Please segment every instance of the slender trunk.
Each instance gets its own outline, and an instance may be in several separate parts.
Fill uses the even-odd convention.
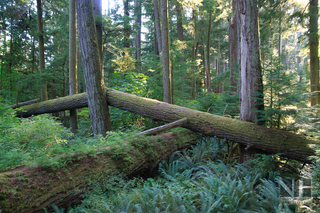
[[[136,15],[135,23],[139,25],[138,28],[138,34],[137,32],[135,42],[136,54],[136,58],[139,62],[141,59],[141,23],[142,25],[141,18],[141,0],[135,0],[135,17]]]
[[[238,31],[236,9],[236,0],[233,0],[233,11],[234,15],[229,26],[229,53],[230,73],[230,85],[229,90],[230,94],[236,94],[237,92],[237,83],[238,67],[239,69],[238,62]]]
[[[76,13],[75,0],[70,0],[69,3],[69,95],[77,94],[77,49],[76,30]],[[78,116],[77,109],[74,109],[70,110],[70,128],[73,133],[77,132],[78,126]]]
[[[112,130],[111,123],[110,115],[107,109],[108,105],[107,104],[106,92],[104,88],[105,85],[101,70],[100,60],[95,26],[91,24],[94,23],[94,17],[93,6],[91,1],[83,0],[78,0],[76,3],[78,27],[79,31],[79,36],[81,52],[81,57],[86,85],[86,88],[88,96],[88,102],[89,110],[93,132],[95,136],[101,134],[105,136],[107,130]]]
[[[161,32],[160,19],[159,15],[158,2],[157,0],[153,0],[154,12],[155,21],[155,25],[157,41],[158,48],[159,54],[162,52],[162,43],[161,38],[162,40]]]
[[[129,0],[123,0],[124,8],[124,46],[125,48],[129,48],[130,46],[130,35],[131,29],[129,21]]]
[[[196,59],[197,52],[198,42],[196,44],[196,24],[197,20],[196,9],[193,9],[192,12],[192,29],[193,27],[192,35],[194,43],[194,44],[192,47],[192,60],[191,58],[192,63],[195,63]],[[193,64],[191,67],[191,80],[190,91],[191,99],[195,99],[196,97],[196,76],[195,74],[196,70],[196,66]]]
[[[207,51],[205,57],[206,57],[205,62],[206,60],[206,74],[207,86],[208,92],[211,92],[211,83],[210,66],[210,41],[211,33],[212,17],[212,13],[210,10],[209,15],[209,23],[208,30],[207,45],[206,47]]]
[[[177,0],[176,5],[177,21],[177,27],[178,39],[181,41],[185,40],[184,39],[183,31],[183,27],[182,20],[183,20],[182,13],[182,7],[181,5]]]
[[[319,100],[320,95],[318,91],[319,91],[319,58],[318,54],[319,54],[318,50],[319,46],[318,23],[318,0],[310,0],[310,6],[309,10],[310,16],[310,23],[309,27],[310,35],[309,39],[310,51],[310,72],[311,96],[311,107],[320,103]]]
[[[162,58],[163,78],[163,98],[164,102],[171,103],[172,103],[172,79],[170,65],[170,57],[169,36],[169,29],[168,8],[168,0],[160,0],[161,4],[161,14],[162,34]]]
[[[42,4],[41,0],[37,0],[37,19],[39,38],[39,65],[40,73],[43,73],[45,68],[44,49],[44,42],[43,29],[42,10]],[[45,101],[48,100],[47,89],[47,85],[43,79],[41,81],[42,86],[41,89],[41,101]]]

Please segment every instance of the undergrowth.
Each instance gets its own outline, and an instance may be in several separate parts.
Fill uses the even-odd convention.
[[[95,153],[98,148],[108,146],[110,149],[111,157],[116,158],[123,155],[130,148],[130,144],[124,143],[124,137],[127,141],[134,136],[137,132],[136,130],[129,130],[125,132],[108,132],[106,137],[101,136],[96,138],[88,137],[81,137],[81,135],[75,135],[66,128],[52,116],[48,115],[42,115],[20,119],[16,118],[13,110],[7,108],[3,105],[1,109],[0,122],[1,133],[0,134],[0,172],[6,171],[15,167],[22,165],[32,166],[36,165],[44,167],[49,167],[54,169],[65,166],[65,159],[56,157],[60,155],[70,155],[74,153],[82,154],[86,155]]]

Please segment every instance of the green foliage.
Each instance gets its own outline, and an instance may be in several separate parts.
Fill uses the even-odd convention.
[[[270,212],[296,212],[291,209],[299,209],[299,203],[294,201],[287,203],[280,200],[280,191],[278,185],[279,181],[282,181],[278,173],[268,177],[269,172],[274,170],[275,160],[276,156],[271,156],[261,155],[246,164],[226,165],[220,161],[212,161],[217,155],[216,148],[220,145],[218,140],[202,142],[195,146],[191,149],[180,152],[176,152],[166,161],[162,162],[159,166],[160,177],[141,182],[136,186],[131,181],[135,182],[137,179],[123,181],[122,177],[109,178],[110,180],[101,181],[100,184],[106,183],[106,187],[96,183],[99,197],[95,192],[83,201],[81,208],[84,212],[197,212],[259,212],[263,213]],[[116,183],[109,185],[115,181]]]

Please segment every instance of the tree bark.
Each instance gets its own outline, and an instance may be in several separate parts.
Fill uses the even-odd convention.
[[[77,48],[76,29],[76,9],[75,0],[70,0],[69,3],[69,95],[77,94]],[[71,110],[70,111],[70,126],[71,132],[75,133],[77,131],[78,127],[78,116],[77,109],[73,109]]]
[[[102,4],[101,0],[93,0],[93,7],[95,19],[95,23],[97,35],[98,47],[100,59],[101,64],[101,68],[102,76],[104,76],[103,63],[103,58],[104,60],[103,53],[103,49],[102,32],[103,31],[102,28],[103,28],[102,23]]]
[[[263,88],[261,72],[260,52],[259,37],[258,28],[259,30],[258,21],[258,9],[256,0],[241,0],[237,2],[237,11],[240,16],[240,21],[239,25],[241,42],[240,45],[241,52],[240,57],[241,62],[240,73],[240,100],[241,104],[240,109],[240,119],[244,121],[253,122],[258,123],[258,119],[260,119],[261,110],[263,110],[263,97],[260,96],[263,94]]]
[[[40,73],[44,73],[43,72],[45,68],[44,49],[44,44],[43,29],[42,10],[42,4],[41,0],[37,0],[37,21],[39,37],[39,65]],[[41,88],[41,101],[45,101],[48,100],[47,89],[47,84],[41,81],[43,85]]]
[[[319,104],[320,95],[319,92],[320,88],[319,87],[319,60],[318,51],[319,45],[318,24],[318,0],[310,0],[309,12],[310,14],[310,22],[309,29],[310,33],[309,37],[310,53],[310,74],[311,96],[311,106],[313,106]]]
[[[198,136],[190,131],[183,131],[179,133],[168,133],[157,136],[147,137],[135,137],[125,143],[128,149],[118,156],[114,156],[114,151],[115,147],[103,147],[90,154],[75,154],[71,156],[58,156],[59,160],[70,162],[65,166],[54,170],[46,167],[46,165],[39,165],[34,168],[30,168],[23,166],[6,172],[0,173],[0,210],[4,213],[20,213],[43,212],[43,208],[49,206],[52,202],[59,207],[67,208],[70,204],[80,200],[90,188],[89,182],[110,175],[122,173],[130,178],[138,174],[147,175],[153,174],[159,162],[167,158],[174,152],[191,146],[197,143]]]
[[[83,66],[84,77],[85,77],[86,88],[88,95],[88,102],[89,110],[93,132],[95,136],[101,134],[104,136],[106,135],[106,131],[112,130],[111,123],[110,115],[108,109],[106,93],[105,89],[104,80],[101,70],[100,60],[95,26],[91,24],[94,23],[94,15],[92,1],[84,0],[76,1],[77,12],[78,12],[77,18],[78,22],[79,36],[81,52],[81,58]]]
[[[152,99],[144,98],[114,90],[108,89],[107,93],[109,105],[138,114],[149,118],[167,122],[169,123],[186,117],[188,121],[183,127],[193,131],[202,133],[212,137],[216,136],[234,142],[266,151],[274,154],[283,152],[283,156],[293,159],[305,162],[310,162],[307,157],[314,155],[314,151],[307,145],[316,143],[301,135],[274,129],[270,129],[251,123],[198,111],[175,105],[170,104]],[[46,113],[50,113],[69,109],[86,107],[89,103],[85,93],[64,97],[22,107],[22,110],[17,112],[17,116],[24,117]]]
[[[162,38],[161,33],[160,20],[159,15],[158,2],[157,0],[153,0],[154,11],[155,23],[156,32],[157,42],[159,54],[162,52],[162,44],[161,40]]]
[[[162,55],[163,85],[163,98],[164,102],[169,103],[173,103],[172,90],[172,78],[170,66],[170,55],[169,34],[169,29],[168,8],[168,0],[160,0],[161,4],[161,13],[162,33]]]

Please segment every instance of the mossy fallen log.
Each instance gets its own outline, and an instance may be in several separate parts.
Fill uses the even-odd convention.
[[[110,89],[107,89],[107,94],[108,104],[112,106],[138,114],[153,119],[160,120],[166,122],[172,122],[183,118],[187,118],[187,123],[182,125],[182,127],[211,136],[215,136],[229,140],[238,143],[273,154],[280,153],[286,157],[304,162],[309,162],[308,157],[315,154],[314,150],[309,147],[309,144],[313,144],[316,142],[303,136],[280,130],[271,129],[256,125],[250,122],[245,122],[204,112],[202,112],[175,105],[170,104],[155,100],[141,97]],[[23,117],[45,113],[49,113],[78,108],[87,107],[86,93],[74,95],[22,107],[22,111],[19,111],[17,115]]]
[[[167,158],[175,151],[183,149],[197,143],[198,135],[190,131],[184,130],[185,131],[173,133],[171,132],[156,136],[145,137],[141,136],[128,140],[125,147],[108,147],[102,148],[91,154],[78,154],[71,156],[59,156],[70,163],[65,166],[54,170],[46,165],[40,165],[34,168],[30,168],[23,166],[6,172],[0,173],[0,213],[20,213],[43,212],[43,208],[49,206],[52,202],[59,207],[67,208],[70,203],[80,200],[82,195],[88,190],[88,183],[92,180],[98,180],[117,173],[122,173],[129,177],[146,172],[154,171],[159,162]]]

